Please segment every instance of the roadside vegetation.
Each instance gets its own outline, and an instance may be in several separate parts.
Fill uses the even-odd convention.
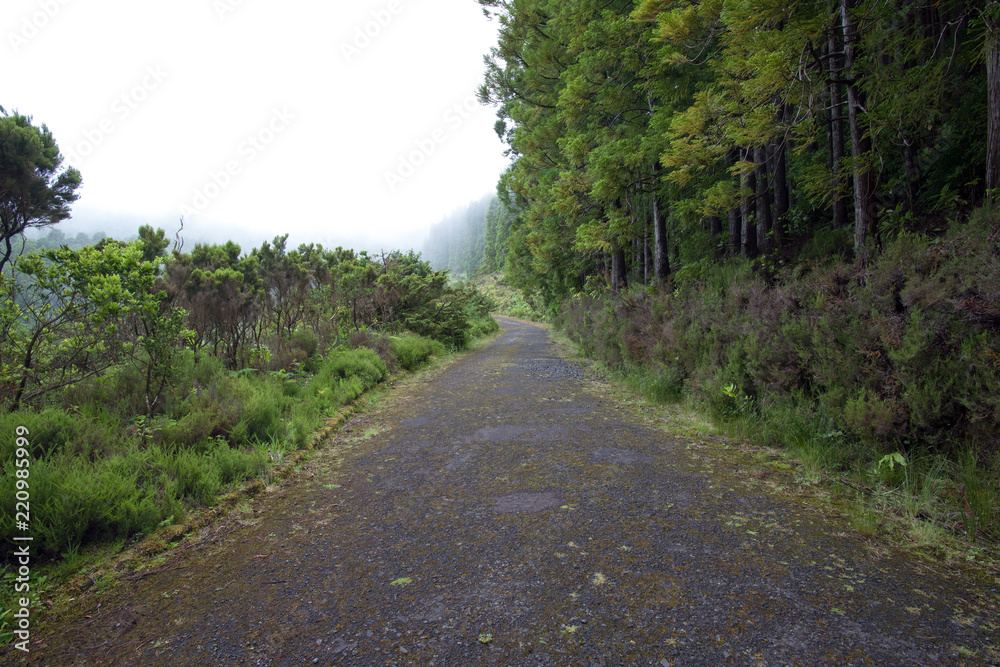
[[[1000,450],[997,446],[1000,367],[995,296],[1000,285],[1000,260],[995,251],[996,219],[982,210],[967,223],[953,225],[945,235],[900,234],[865,270],[839,259],[812,262],[766,275],[744,259],[689,265],[673,276],[671,291],[635,286],[616,295],[600,290],[566,299],[553,321],[589,356],[599,360],[654,403],[685,403],[738,440],[784,451],[803,464],[797,480],[805,486],[830,481],[863,501],[857,527],[872,535],[892,523],[917,544],[936,546],[956,536],[973,545],[1000,544]]]
[[[96,245],[59,246],[16,257],[0,279],[0,455],[0,503],[11,509],[16,504],[15,433],[19,426],[29,442],[33,599],[41,593],[51,572],[70,573],[60,563],[71,565],[94,546],[111,545],[117,552],[166,527],[175,526],[217,505],[238,489],[256,491],[270,484],[275,470],[316,444],[318,431],[361,396],[397,373],[412,371],[497,329],[490,300],[471,288],[449,286],[447,273],[434,271],[414,253],[394,252],[380,256],[310,245],[287,251],[284,236],[245,253],[233,243],[168,252],[164,231],[143,227],[134,242],[103,239]],[[18,531],[13,511],[0,514],[0,537],[10,545]],[[2,600],[0,625],[8,627],[11,606]],[[4,586],[4,596],[13,595],[14,586]]]
[[[573,4],[536,0],[516,4],[478,0],[501,27],[479,95],[497,110],[496,128],[512,159],[489,206],[479,203],[445,221],[431,241],[441,263],[464,268],[514,316],[547,318],[585,351],[653,400],[695,407],[732,436],[801,460],[801,484],[832,481],[865,501],[857,524],[866,532],[890,523],[921,545],[959,539],[973,551],[1000,545],[1000,226],[996,197],[1000,183],[1000,4],[985,2],[837,2],[829,3],[628,1]]]
[[[495,304],[494,313],[520,319],[541,322],[546,320],[546,314],[540,298],[535,294],[526,293],[509,285],[502,273],[480,273],[471,281],[471,285]]]

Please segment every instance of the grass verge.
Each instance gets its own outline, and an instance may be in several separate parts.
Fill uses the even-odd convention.
[[[242,447],[231,447],[227,438],[210,437],[211,443],[184,447],[179,434],[164,436],[162,430],[179,429],[176,418],[162,424],[145,424],[138,443],[114,455],[108,478],[135,456],[137,464],[159,469],[161,475],[148,481],[159,485],[158,500],[168,496],[169,490],[182,490],[173,496],[173,505],[162,507],[141,530],[93,533],[93,521],[88,520],[83,531],[63,538],[67,547],[46,561],[33,561],[30,585],[31,614],[40,619],[40,612],[61,608],[75,599],[112,588],[119,580],[142,578],[163,567],[171,550],[202,541],[210,526],[235,513],[237,524],[257,499],[273,493],[325,446],[331,435],[353,415],[384,399],[400,381],[420,378],[487,344],[494,335],[473,340],[463,352],[448,351],[439,343],[411,335],[390,340],[392,348],[400,353],[392,365],[403,370],[390,377],[386,365],[372,349],[362,347],[328,356],[312,375],[296,378],[274,373],[258,379],[264,384],[249,395],[251,402],[261,394],[287,408],[276,412],[263,405],[245,408],[236,422],[239,436],[245,439]],[[107,497],[108,491],[98,483],[75,488],[78,508],[93,506],[91,516],[99,517],[115,504],[135,503],[129,494],[142,493],[130,476],[131,489],[125,483],[111,487],[119,498]],[[0,572],[0,647],[12,642],[13,611],[22,593],[15,593],[13,568]],[[101,466],[100,460],[84,463],[62,451],[54,452],[58,464],[43,463],[43,474],[52,477],[55,491],[63,492],[66,488],[61,465],[91,474]],[[59,429],[42,421],[33,431],[53,448],[65,447],[73,439],[53,436]],[[236,473],[219,452],[234,452],[251,459],[254,464]],[[74,424],[57,410],[46,417],[63,426]],[[58,540],[57,517],[50,515],[44,527]],[[41,623],[32,620],[32,631],[37,632]],[[31,474],[35,480],[39,466],[34,463]],[[233,374],[219,373],[230,382]],[[285,429],[267,430],[275,424]],[[178,442],[164,444],[173,436]],[[200,487],[190,480],[202,480]],[[170,475],[171,469],[184,474]]]
[[[995,473],[982,468],[973,452],[968,452],[958,464],[939,454],[906,455],[898,452],[875,458],[863,444],[851,439],[823,419],[789,409],[754,405],[734,392],[718,405],[698,398],[671,379],[639,366],[611,367],[587,355],[584,347],[565,334],[548,326],[561,355],[585,368],[588,374],[648,422],[709,452],[698,455],[717,457],[717,466],[739,472],[746,486],[822,503],[824,511],[844,517],[859,534],[870,539],[870,546],[878,550],[888,544],[956,570],[981,569],[1000,581],[1000,549],[994,541],[983,538],[981,527],[995,525],[995,498],[1000,494]],[[981,537],[970,542],[969,534]]]

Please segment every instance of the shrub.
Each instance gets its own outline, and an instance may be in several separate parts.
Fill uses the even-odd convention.
[[[396,360],[393,353],[391,340],[387,337],[382,335],[378,335],[366,330],[352,332],[348,339],[349,343],[352,348],[368,348],[375,352],[384,363],[392,370]]]
[[[293,400],[284,394],[279,383],[266,376],[243,380],[249,388],[240,417],[229,436],[230,442],[237,446],[251,443],[264,442],[285,436],[285,426],[282,418]]]
[[[406,370],[413,371],[423,365],[435,354],[443,354],[444,346],[440,342],[414,335],[390,339],[392,352],[399,365]]]
[[[28,429],[31,454],[37,458],[42,458],[60,455],[74,455],[86,460],[95,460],[106,456],[117,448],[120,440],[115,420],[99,406],[90,406],[75,414],[61,408],[48,408],[39,412],[22,411],[0,415],[0,434],[14,433],[16,426],[23,426]],[[0,446],[0,451],[7,459],[13,455],[14,437],[9,437]]]
[[[968,498],[967,525],[996,524],[984,469],[973,463],[954,463],[970,447],[979,461],[1000,458],[1000,321],[1000,259],[990,218],[979,213],[968,224],[953,224],[942,238],[900,232],[865,269],[838,261],[841,229],[816,234],[807,252],[824,263],[803,262],[762,279],[745,260],[701,261],[685,266],[673,276],[674,291],[649,294],[646,288],[632,288],[615,297],[598,292],[566,299],[554,321],[590,355],[621,371],[634,387],[654,398],[689,393],[714,416],[746,434],[799,449],[811,461],[840,469],[851,461],[868,470],[882,457],[899,451],[911,461],[944,455],[969,479],[961,487]],[[926,495],[941,464],[925,464],[929,477],[907,468],[913,491]]]
[[[318,351],[320,339],[316,332],[309,328],[300,328],[293,334],[291,342],[294,347],[296,347],[304,353],[306,358],[314,356]]]
[[[337,350],[330,354],[321,367],[315,379],[323,383],[329,383],[330,387],[334,381],[355,378],[359,379],[365,388],[372,388],[388,376],[388,370],[385,362],[381,360],[375,352],[367,348]]]

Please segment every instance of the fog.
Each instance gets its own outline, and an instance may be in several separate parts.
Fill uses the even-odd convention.
[[[300,0],[179,0],[169,3],[139,3],[127,1],[7,0],[3,14],[4,41],[0,53],[5,86],[0,106],[29,115],[52,131],[68,163],[80,169],[84,180],[72,219],[59,225],[67,235],[101,230],[120,238],[133,234],[140,224],[163,227],[172,237],[183,215],[185,243],[235,240],[246,248],[288,232],[291,245],[307,242],[371,249],[420,247],[431,224],[492,190],[507,161],[493,129],[495,110],[478,105],[474,96],[483,74],[483,56],[495,42],[496,25],[486,20],[474,0],[440,0],[432,6],[413,0],[395,0],[328,5]]]

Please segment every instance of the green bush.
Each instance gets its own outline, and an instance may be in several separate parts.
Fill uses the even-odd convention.
[[[395,338],[391,339],[392,352],[398,364],[406,370],[412,371],[427,363],[434,354],[444,354],[444,345],[437,341],[415,335]]]
[[[217,443],[211,454],[211,464],[217,472],[219,481],[222,485],[226,485],[259,476],[266,470],[267,462],[264,452],[260,448],[240,449],[233,449],[223,440]]]
[[[240,417],[229,436],[230,442],[236,446],[260,442],[265,442],[286,436],[286,428],[282,420],[293,400],[284,394],[280,384],[268,375],[244,380],[248,390]]]
[[[315,381],[332,387],[334,382],[356,378],[360,381],[365,388],[372,388],[388,377],[388,370],[386,365],[373,350],[366,348],[339,349],[330,354],[324,362],[316,376]]]
[[[350,347],[355,348],[363,347],[373,350],[386,365],[392,370],[395,360],[392,351],[391,341],[387,336],[376,334],[366,330],[352,332],[348,339]]]
[[[1000,451],[1000,320],[1000,261],[990,217],[980,212],[967,224],[953,224],[943,238],[900,232],[865,269],[837,261],[837,230],[815,235],[813,253],[823,263],[802,263],[766,277],[756,274],[751,263],[740,259],[689,264],[675,274],[672,294],[633,287],[617,297],[580,295],[565,301],[554,321],[591,356],[622,372],[634,387],[653,398],[689,394],[715,417],[751,436],[797,449],[813,462],[838,469],[853,464],[870,470],[883,456],[899,451],[910,458],[931,455],[957,461],[968,447],[981,459],[992,461]],[[969,524],[994,523],[979,467],[968,465],[970,481],[961,488],[981,509]],[[915,474],[912,491],[925,495],[934,484]],[[936,475],[936,463],[922,466]]]
[[[314,356],[317,352],[319,347],[319,337],[316,332],[309,328],[300,328],[292,335],[292,344],[299,349],[302,350],[307,358]]]
[[[167,466],[167,472],[176,482],[179,496],[187,498],[201,504],[210,504],[222,487],[219,472],[214,466],[210,465],[211,459],[192,451],[181,451],[169,459]]]
[[[89,461],[104,457],[117,448],[120,440],[114,420],[98,406],[93,406],[86,410],[89,414],[78,411],[75,415],[62,408],[48,408],[38,412],[26,410],[0,415],[0,434],[14,434],[16,426],[25,426],[29,432],[30,451],[34,457],[41,458],[59,455],[74,455]],[[0,451],[6,459],[13,456],[14,437],[8,437],[0,445]]]

